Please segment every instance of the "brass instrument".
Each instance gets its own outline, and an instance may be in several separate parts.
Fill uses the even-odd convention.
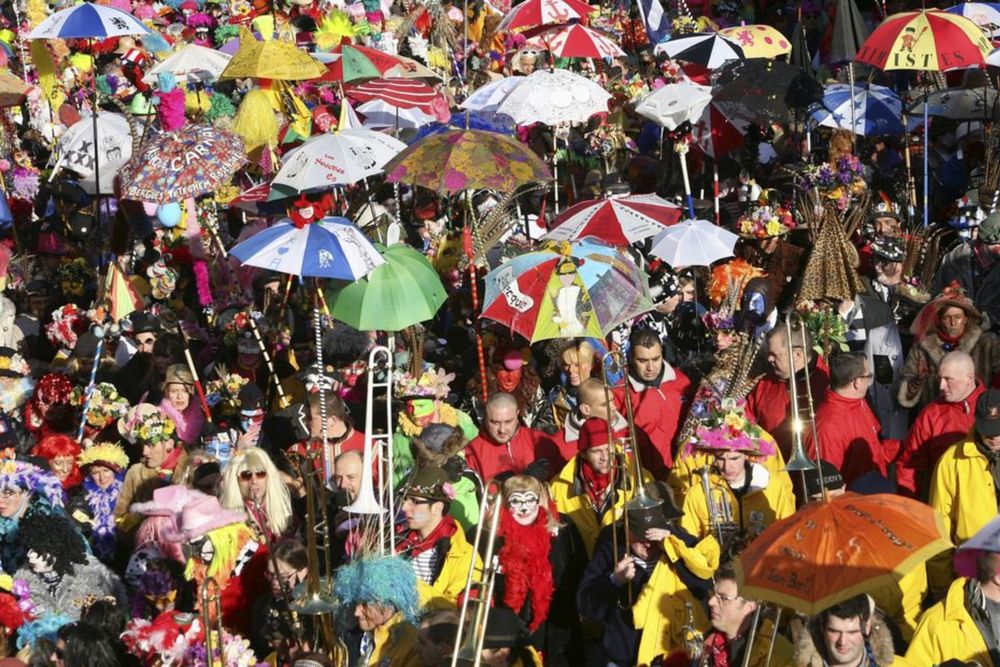
[[[791,408],[791,421],[793,440],[792,457],[786,462],[785,471],[801,471],[804,477],[806,470],[812,470],[818,467],[805,453],[802,436],[804,427],[799,394],[797,385],[794,358],[794,340],[793,319],[798,320],[799,344],[803,351],[803,357],[807,354],[808,342],[805,325],[800,314],[790,309],[785,318],[786,343],[789,367],[789,389]],[[806,378],[807,408],[806,419],[810,424],[818,458],[820,460],[820,445],[815,424],[814,400],[808,370],[808,364],[804,364]],[[819,474],[820,484],[824,494],[823,479]]]
[[[201,619],[205,638],[206,655],[208,666],[213,667],[217,664],[221,666],[225,665],[225,658],[224,654],[225,644],[223,632],[221,598],[221,589],[217,581],[212,577],[207,577],[201,587],[200,594]],[[218,645],[216,646],[212,636],[216,632]],[[216,650],[218,651],[218,664],[213,654]],[[215,624],[211,623],[213,612],[215,616]]]
[[[704,466],[693,471],[700,477],[707,505],[710,532],[714,534],[724,554],[728,546],[740,531],[740,525],[734,518],[731,505],[726,490],[717,484],[713,484],[711,478],[711,466]]]
[[[281,612],[292,632],[294,643],[301,648],[304,634],[304,629],[298,614],[291,609],[293,594],[286,579],[280,576],[278,568],[278,562],[273,549],[273,545],[269,535],[268,517],[255,497],[251,501],[254,511],[250,516],[251,520],[255,525],[267,550],[270,565],[278,581],[280,593],[285,604]]]
[[[699,631],[695,623],[693,606],[691,602],[685,602],[686,612],[686,620],[681,629],[682,631],[684,647],[693,664],[701,665],[701,659],[704,652],[704,637],[703,632]]]
[[[499,557],[495,550],[496,537],[500,522],[500,510],[503,502],[499,487],[491,484],[481,506],[473,543],[473,552],[470,560],[456,634],[455,648],[451,657],[450,667],[456,667],[460,664],[480,667],[486,627],[492,606],[492,600]],[[486,537],[486,548],[483,559],[483,571],[481,580],[478,584],[478,594],[473,600],[472,591],[474,585],[476,556],[479,551],[485,533]],[[487,515],[489,510],[489,530],[484,532]],[[470,605],[475,605],[475,615],[470,618]]]

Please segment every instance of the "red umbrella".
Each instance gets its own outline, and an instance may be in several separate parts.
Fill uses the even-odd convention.
[[[441,94],[425,83],[413,79],[397,78],[383,78],[348,86],[344,89],[347,96],[361,102],[377,99],[382,100],[396,107],[409,109],[414,108],[436,116],[435,104],[436,100],[444,101]]]
[[[583,201],[563,211],[553,222],[553,228],[545,235],[546,239],[561,241],[581,239],[588,236],[599,239],[611,245],[624,246],[655,235],[668,226],[675,224],[683,213],[678,206],[656,195],[644,194],[608,199]]]
[[[557,57],[601,58],[622,56],[626,54],[611,37],[599,31],[576,23],[570,25],[558,26],[546,26],[528,31],[524,34],[529,38],[527,44],[548,50]]]
[[[572,19],[582,18],[599,9],[580,0],[526,0],[507,13],[496,30],[503,31],[528,28],[545,24],[565,23]]]
[[[714,158],[724,154],[742,145],[748,122],[734,113],[728,113],[712,102],[705,108],[700,119],[692,127],[693,146],[705,154]]]
[[[356,45],[346,45],[342,44],[333,49],[330,53],[341,56],[326,65],[328,71],[318,79],[325,82],[349,82],[369,78],[378,78],[393,66],[401,64],[401,60],[397,57],[377,49]]]

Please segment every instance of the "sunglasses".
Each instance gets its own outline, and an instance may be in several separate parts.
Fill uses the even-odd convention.
[[[267,475],[266,471],[261,470],[259,471],[252,471],[246,470],[239,473],[239,478],[241,481],[248,482],[254,479],[261,480],[266,479]]]

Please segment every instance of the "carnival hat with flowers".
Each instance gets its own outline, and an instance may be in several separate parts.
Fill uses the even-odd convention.
[[[150,404],[139,404],[118,420],[118,429],[123,438],[133,444],[137,443],[153,445],[176,437],[176,426],[173,420],[162,412],[158,407]]]
[[[88,401],[85,388],[79,386],[74,388],[70,396],[70,404],[79,407],[87,403],[87,408],[85,416],[86,424],[96,429],[102,429],[112,422],[125,416],[129,409],[128,400],[121,396],[113,384],[101,382],[95,385]]]
[[[455,499],[455,491],[445,470],[437,466],[429,466],[417,471],[404,491],[404,496],[408,498],[417,498],[448,503]]]
[[[30,367],[23,357],[14,349],[9,347],[0,347],[0,377],[13,378],[19,378],[29,375],[31,371]]]
[[[395,390],[395,397],[400,400],[419,398],[436,399],[444,399],[449,395],[451,382],[456,378],[454,373],[447,373],[442,369],[435,369],[427,364],[423,373],[416,377],[408,372],[402,374],[396,379]]]
[[[104,466],[116,473],[120,472],[128,466],[129,462],[128,456],[120,445],[108,442],[103,442],[92,446],[82,451],[77,458],[77,462],[80,468],[84,469],[90,466]]]
[[[788,208],[777,203],[771,203],[763,195],[756,205],[752,207],[743,215],[738,218],[736,225],[736,231],[741,237],[762,239],[780,236],[796,228],[794,217]]]
[[[724,398],[719,402],[712,404],[696,430],[693,439],[687,443],[685,452],[689,454],[694,450],[723,451],[733,451],[743,453],[749,456],[769,456],[775,453],[773,441],[763,429],[747,417],[745,403],[731,398]]]

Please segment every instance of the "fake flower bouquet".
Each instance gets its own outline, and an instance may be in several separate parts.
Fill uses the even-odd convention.
[[[836,350],[843,351],[848,350],[846,338],[847,326],[843,319],[831,306],[811,301],[804,301],[799,303],[796,309],[802,317],[803,321],[813,340],[813,349],[817,354],[828,355]]]
[[[124,416],[128,412],[129,404],[127,400],[119,394],[115,386],[109,383],[99,383],[94,386],[87,408],[85,417],[87,425],[97,429],[104,428],[107,424]],[[71,404],[78,407],[83,406],[86,400],[86,391],[84,387],[76,386],[70,396]]]
[[[778,236],[795,229],[796,225],[793,215],[789,209],[778,204],[761,204],[756,206],[739,218],[737,223],[738,231],[743,237],[766,238]]]
[[[802,173],[801,182],[802,188],[808,192],[816,191],[822,198],[834,201],[838,211],[846,210],[852,197],[861,193],[866,187],[863,167],[857,157],[852,155],[846,155],[838,159],[835,168],[826,163],[819,165],[808,165]]]

